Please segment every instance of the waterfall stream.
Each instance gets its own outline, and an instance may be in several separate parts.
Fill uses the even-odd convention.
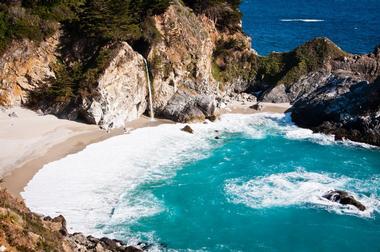
[[[151,121],[154,121],[154,117],[153,104],[152,89],[150,77],[149,72],[147,60],[144,57],[144,60],[145,66],[148,85],[149,99],[150,115]]]

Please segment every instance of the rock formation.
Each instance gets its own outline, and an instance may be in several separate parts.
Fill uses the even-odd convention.
[[[87,251],[94,252],[135,252],[142,251],[142,249],[124,244],[121,241],[104,238],[99,239],[91,236],[84,236],[82,233],[68,234],[66,227],[66,222],[63,216],[59,216],[55,218],[46,217],[44,218],[33,213],[26,207],[23,202],[12,197],[4,190],[0,188],[0,200],[1,204],[0,209],[0,246],[4,246],[7,251],[48,251],[71,252]],[[142,247],[148,247],[142,244]]]
[[[52,68],[52,64],[56,62],[57,58],[60,32],[56,32],[55,34],[44,41],[40,43],[34,42],[27,39],[19,41],[13,41],[9,48],[0,56],[0,106],[12,106],[25,104],[28,100],[30,92],[47,83],[53,78],[55,78],[55,74]]]
[[[290,53],[274,54],[262,59],[258,72],[258,76],[254,85],[254,91],[259,92],[259,100],[278,103],[289,102],[293,104],[292,113],[292,119],[299,126],[312,129],[313,131],[336,135],[338,139],[345,138],[374,145],[380,145],[380,122],[379,118],[380,112],[379,86],[380,66],[380,48],[367,55],[354,55],[344,52],[329,40],[324,38],[319,38],[300,46]]]
[[[185,127],[180,130],[188,133],[193,134],[194,131],[193,130],[189,125],[186,125]]]
[[[309,128],[315,131],[336,135],[337,140],[345,138],[351,140],[370,144],[380,146],[380,78],[372,83],[354,76],[340,75],[333,75],[326,80],[325,85],[295,103],[292,110],[292,118],[299,126]]]
[[[126,121],[131,121],[140,117],[145,111],[147,107],[147,98],[148,80],[145,71],[145,65],[143,57],[132,49],[127,43],[123,42],[115,49],[114,56],[108,66],[98,78],[95,89],[91,90],[92,94],[84,98],[82,104],[84,115],[89,122],[95,124],[100,125],[104,128],[119,128],[124,126]]]
[[[162,38],[160,42],[153,46],[148,57],[153,77],[154,89],[154,107],[156,114],[176,121],[180,121],[184,122],[194,120],[201,120],[212,115],[215,112],[213,108],[214,96],[217,87],[211,73],[211,65],[214,42],[211,34],[216,31],[211,21],[204,17],[200,17],[194,14],[189,8],[179,4],[175,4],[170,6],[164,14],[155,17],[155,25]]]
[[[360,211],[364,211],[367,209],[366,208],[362,203],[357,200],[351,195],[350,196],[347,192],[339,190],[332,190],[334,191],[330,191],[323,195],[322,197],[331,201],[334,202],[344,205],[350,205],[354,206],[360,210]]]

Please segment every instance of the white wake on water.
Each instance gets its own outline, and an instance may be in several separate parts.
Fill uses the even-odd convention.
[[[369,181],[365,181],[342,176],[338,177],[328,174],[323,174],[311,172],[299,171],[275,174],[267,176],[259,177],[246,181],[239,179],[232,179],[227,181],[225,185],[225,191],[230,201],[235,204],[243,204],[249,207],[257,209],[263,208],[296,206],[309,207],[321,207],[329,211],[339,214],[344,214],[355,215],[363,217],[372,217],[375,212],[380,212],[380,202],[375,190],[380,186],[379,178],[374,178]],[[344,190],[348,192],[365,205],[367,209],[365,211],[361,211],[354,206],[344,205],[330,201],[322,197],[326,192],[337,189]],[[377,181],[376,185],[373,184]]]
[[[326,20],[318,19],[280,19],[281,22],[305,22],[307,23],[312,22],[310,23],[319,22],[323,22]]]

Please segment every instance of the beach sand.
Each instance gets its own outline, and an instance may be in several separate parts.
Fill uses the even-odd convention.
[[[3,178],[3,186],[14,196],[19,197],[24,188],[37,172],[46,164],[82,150],[88,145],[94,143],[99,142],[111,137],[129,132],[135,129],[145,127],[151,127],[166,123],[174,123],[169,120],[157,119],[152,122],[149,118],[144,116],[134,121],[127,123],[125,129],[117,129],[108,133],[97,126],[65,120],[59,119],[51,115],[44,116],[40,116],[34,112],[23,108],[17,107],[0,112],[0,144],[1,148],[0,157],[0,178]],[[249,107],[256,103],[243,103],[236,102],[221,110],[222,114],[226,113],[249,114],[262,112],[277,113],[283,113],[289,109],[290,104],[282,104],[260,103],[263,105],[262,110],[258,111]],[[10,117],[9,114],[13,112],[17,113],[17,117]]]

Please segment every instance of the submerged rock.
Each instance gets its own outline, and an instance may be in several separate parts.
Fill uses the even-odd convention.
[[[350,205],[354,206],[360,210],[360,211],[364,211],[367,209],[366,208],[362,203],[357,200],[351,195],[348,193],[344,191],[338,190],[332,190],[334,191],[330,191],[323,195],[322,197],[334,202],[344,205]]]
[[[180,130],[188,133],[193,134],[194,131],[193,130],[189,125],[186,125],[185,127]]]

